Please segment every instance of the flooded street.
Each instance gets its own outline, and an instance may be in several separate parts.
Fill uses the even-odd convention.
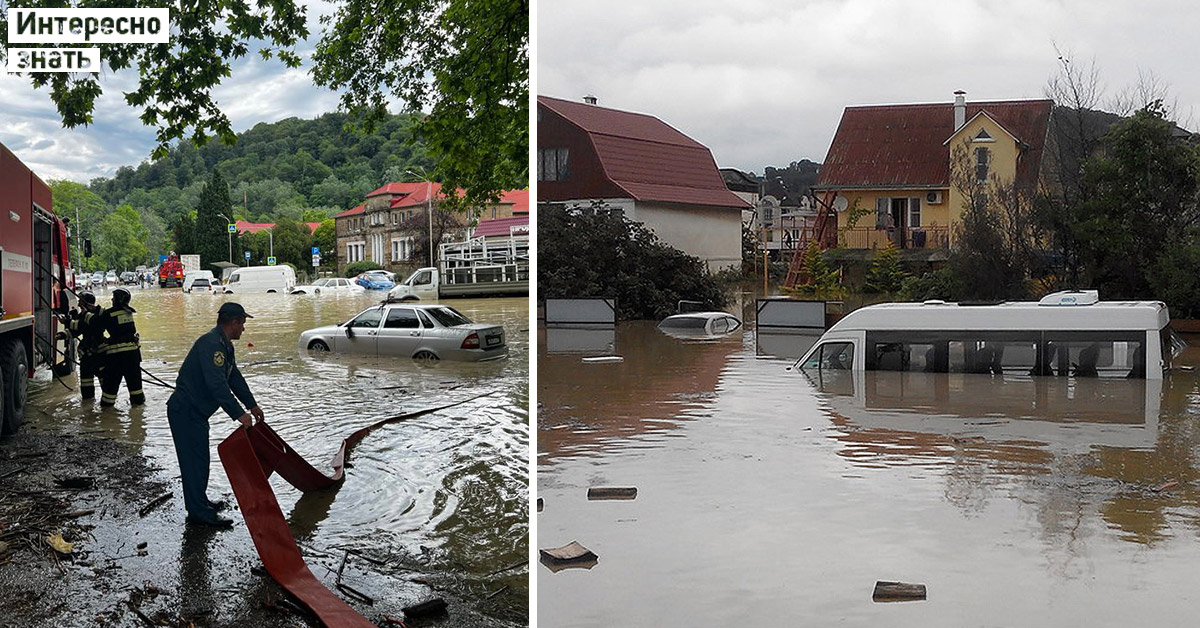
[[[607,626],[624,616],[643,626],[727,625],[784,626],[834,623],[851,626],[1191,625],[1197,592],[1192,577],[1200,558],[1200,380],[1194,371],[1175,370],[1165,382],[950,374],[876,373],[822,377],[788,369],[812,338],[756,338],[752,325],[719,340],[683,341],[661,334],[651,322],[620,323],[614,332],[539,330],[538,496],[538,548],[556,548],[576,540],[599,557],[592,567],[559,569],[538,564],[538,623],[558,628]],[[874,603],[871,594],[877,580],[925,584],[927,601]],[[589,487],[637,487],[634,500],[588,501]],[[584,363],[583,356],[618,354],[624,362]],[[1200,364],[1200,350],[1185,352],[1183,364]]]
[[[343,437],[388,416],[453,404],[460,405],[376,429],[353,450],[343,486],[304,495],[276,476],[270,479],[282,510],[315,576],[330,587],[347,548],[369,558],[351,557],[344,581],[377,599],[373,608],[346,599],[368,617],[401,616],[399,608],[439,596],[450,602],[448,626],[527,625],[528,583],[528,300],[524,298],[458,300],[446,302],[476,321],[503,324],[510,358],[476,365],[444,361],[425,366],[411,361],[307,354],[296,348],[301,330],[344,321],[381,298],[382,292],[346,296],[238,295],[236,299],[253,316],[236,348],[238,363],[269,424],[314,466],[325,472]],[[78,394],[45,377],[31,384],[30,422],[35,429],[99,435],[130,444],[157,466],[174,499],[146,520],[147,529],[158,529],[177,546],[184,525],[177,462],[166,418],[167,389],[145,379],[146,407],[130,408],[126,389],[121,390],[116,410],[101,411],[98,402],[80,403]],[[169,567],[157,571],[159,588],[179,586],[185,595],[212,598],[213,614],[226,620],[258,602],[245,600],[236,590],[260,588],[265,576],[249,570],[259,562],[241,516],[234,510],[235,529],[207,539],[200,550],[185,543],[176,553],[156,558]],[[173,386],[179,366],[196,338],[214,326],[218,306],[231,297],[183,293],[176,289],[134,288],[132,302],[142,343],[143,367]],[[210,497],[234,500],[215,447],[236,425],[219,409],[212,419]],[[99,291],[98,300],[107,308],[111,292]],[[204,574],[177,564],[205,565]],[[102,537],[103,521],[93,534]],[[65,379],[74,389],[76,377]]]

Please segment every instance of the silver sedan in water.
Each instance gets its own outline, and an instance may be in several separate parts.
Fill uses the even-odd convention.
[[[416,360],[429,362],[438,360],[483,361],[508,357],[503,326],[475,323],[452,307],[433,304],[390,303],[386,302],[363,311],[345,323],[307,330],[300,335],[299,349],[317,352],[332,352],[374,356],[409,357]]]

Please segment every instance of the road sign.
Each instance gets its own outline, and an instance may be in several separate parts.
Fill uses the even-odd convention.
[[[320,263],[320,256],[318,255],[313,255],[312,258],[312,265],[315,269],[315,267],[319,267]]]
[[[320,254],[319,247],[314,246],[313,248],[312,246],[312,255],[318,258]]]
[[[236,224],[227,224],[227,231],[230,233],[236,233],[237,231]]]
[[[247,262],[249,261],[251,257],[251,253],[249,251],[245,251],[244,254],[244,256]]]
[[[276,257],[270,255],[267,259],[267,264],[270,265],[276,265]]]

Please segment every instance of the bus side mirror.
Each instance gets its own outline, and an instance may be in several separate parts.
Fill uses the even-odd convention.
[[[85,239],[83,242],[83,253],[84,257],[91,257],[93,253],[92,252],[92,243],[90,239]]]

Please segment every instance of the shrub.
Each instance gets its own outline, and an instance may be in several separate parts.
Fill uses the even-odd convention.
[[[383,269],[383,267],[377,263],[372,261],[359,261],[348,264],[345,271],[345,277],[350,278],[354,277],[364,272],[371,270]]]

